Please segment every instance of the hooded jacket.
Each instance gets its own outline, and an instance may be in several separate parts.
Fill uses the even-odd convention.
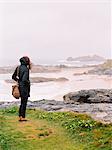
[[[23,56],[20,60],[21,65],[16,68],[12,76],[12,79],[18,82],[19,86],[20,94],[20,96],[27,99],[30,95],[30,84],[29,75],[29,71],[28,66],[27,68],[28,63]]]

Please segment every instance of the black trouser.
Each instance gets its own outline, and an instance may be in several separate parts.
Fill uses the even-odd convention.
[[[24,119],[25,117],[26,110],[27,102],[28,98],[25,98],[21,97],[21,104],[19,110],[19,118],[21,115]]]

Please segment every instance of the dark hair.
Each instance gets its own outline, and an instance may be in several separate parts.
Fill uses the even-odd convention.
[[[26,62],[29,67],[30,70],[31,68],[31,62],[29,57],[27,56],[22,57],[24,58]]]

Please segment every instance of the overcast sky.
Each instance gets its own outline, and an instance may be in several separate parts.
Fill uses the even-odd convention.
[[[110,30],[111,26],[111,8],[109,0],[80,0],[68,1],[63,0],[60,2],[56,1],[56,2],[52,0],[52,2],[43,0],[37,2],[33,1],[25,0],[24,2],[20,0],[10,1],[6,2],[5,0],[0,2],[0,65],[4,64],[10,64],[12,60],[16,61],[20,57],[24,55],[28,55],[32,60],[45,59],[65,59],[70,56],[75,57],[84,55],[88,55],[97,54],[108,58],[111,57],[111,34]]]

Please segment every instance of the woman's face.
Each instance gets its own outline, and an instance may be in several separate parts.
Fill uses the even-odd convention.
[[[27,66],[28,68],[29,69],[31,70],[32,66],[32,63],[31,63]]]

